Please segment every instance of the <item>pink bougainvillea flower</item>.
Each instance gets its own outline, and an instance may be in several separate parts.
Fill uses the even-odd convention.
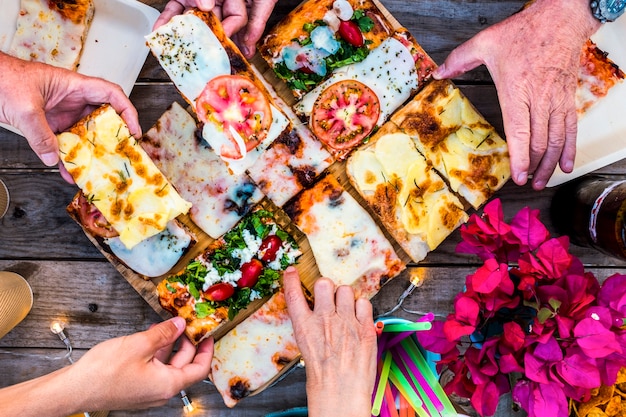
[[[467,286],[476,292],[485,294],[493,292],[497,287],[506,294],[511,295],[514,290],[514,285],[509,276],[508,268],[507,264],[499,263],[494,259],[487,259],[481,267],[477,269],[476,273],[467,278]]]
[[[511,221],[511,233],[517,237],[520,243],[520,251],[523,252],[534,251],[544,242],[551,237],[548,230],[539,219],[539,210],[533,210],[527,207],[525,207],[517,213]]]
[[[444,354],[455,350],[458,355],[457,339],[449,340],[445,335],[443,330],[444,322],[438,321],[433,321],[431,330],[425,331],[420,331],[415,333],[421,346],[425,349],[435,353]]]
[[[614,310],[622,315],[622,318],[626,318],[626,275],[615,274],[605,280],[598,295],[598,304],[610,307]]]
[[[592,358],[600,358],[605,357],[613,353],[623,353],[615,333],[603,325],[601,321],[593,318],[585,318],[578,323],[574,329],[574,334],[577,343],[586,355]]]
[[[500,396],[509,391],[508,386],[508,380],[504,375],[500,374],[493,380],[490,380],[483,384],[477,385],[475,390],[471,397],[472,406],[483,416],[491,416],[495,414]]]
[[[556,371],[566,383],[570,385],[587,389],[591,389],[599,387],[601,384],[600,373],[595,360],[579,353],[574,353],[567,356],[561,361],[556,364]]]

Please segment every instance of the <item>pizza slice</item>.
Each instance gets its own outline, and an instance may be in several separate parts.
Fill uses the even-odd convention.
[[[304,188],[311,186],[317,177],[334,162],[333,157],[312,134],[306,126],[298,123],[278,137],[253,166],[248,169],[248,173],[265,195],[275,204],[280,207]],[[274,101],[290,120],[298,120],[296,116],[291,109],[278,95],[271,85],[266,85]]]
[[[257,393],[273,381],[284,370],[296,362],[300,355],[296,342],[292,325],[288,313],[284,294],[282,289],[276,293],[260,308],[215,343],[210,378],[223,398],[225,404],[232,408],[241,400],[246,397]]]
[[[241,174],[253,165],[266,148],[290,125],[289,121],[273,103],[269,94],[239,50],[225,34],[218,18],[211,12],[201,12],[195,8],[183,14],[173,17],[170,21],[146,37],[148,45],[181,94],[192,106],[198,118],[203,124],[202,137],[226,163],[234,174]]]
[[[303,121],[308,122],[310,129],[337,159],[343,159],[355,148],[361,145],[370,134],[390,117],[392,113],[418,91],[427,79],[435,65],[406,31],[401,31],[381,42],[379,46],[373,49],[364,60],[339,68],[327,79],[305,95],[299,102],[294,105],[294,109]]]
[[[430,81],[408,104],[396,112],[391,119],[402,131],[412,137],[418,149],[433,165],[442,176],[449,182],[451,189],[463,197],[473,208],[478,208],[510,179],[510,170],[507,144],[487,121],[480,115],[469,101],[451,81]]]
[[[77,69],[83,48],[94,14],[95,9],[93,0],[61,0],[57,1],[37,0],[20,0],[20,11],[16,21],[17,27],[9,49],[9,54],[25,60],[46,63],[55,66],[73,70]]]
[[[179,215],[187,213],[192,204],[181,197],[155,165],[131,134],[122,119],[110,105],[103,105],[79,121],[67,131],[57,135],[61,161],[89,202],[95,206],[119,236],[120,241],[130,250],[140,242],[165,230],[167,223]]]
[[[588,40],[584,46],[581,54],[579,71],[578,72],[578,86],[576,90],[576,106],[578,115],[581,116],[591,107],[602,98],[607,95],[610,89],[617,84],[623,82],[625,75],[618,65],[608,58],[608,53],[602,51],[593,41]]]
[[[250,178],[246,174],[232,175],[225,164],[215,153],[198,135],[196,120],[176,102],[158,119],[156,124],[144,134],[141,145],[157,166],[179,191],[181,196],[192,203],[189,215],[193,222],[214,239],[224,234],[230,229],[263,198],[263,194]]]
[[[79,190],[67,208],[68,213],[72,219],[76,221],[90,240],[100,249],[104,256],[115,264],[121,263],[145,279],[161,276],[169,272],[178,262],[196,243],[196,236],[176,219],[169,221],[163,231],[143,240],[130,249],[126,247],[115,230],[93,203],[89,202],[83,193]]]
[[[306,235],[321,275],[330,278],[338,285],[351,285],[354,289],[357,297],[372,297],[378,292],[382,285],[405,269],[405,265],[395,252],[391,244],[367,212],[338,182],[330,173],[309,189],[304,190],[286,205],[284,209],[298,228]]]
[[[336,69],[349,64],[362,61],[370,52],[393,33],[393,26],[372,0],[310,0],[302,3],[288,14],[285,18],[269,31],[259,43],[257,49],[277,77],[285,82],[295,97],[300,98],[326,78]]]
[[[198,343],[212,334],[221,326],[233,320],[237,313],[248,306],[252,301],[272,295],[279,287],[279,281],[284,270],[290,265],[294,264],[301,253],[295,240],[275,222],[272,213],[264,210],[256,210],[246,216],[232,229],[219,239],[215,241],[202,253],[192,260],[182,271],[163,280],[156,287],[161,306],[173,314],[185,318],[187,322],[186,334],[192,342]]]
[[[416,263],[423,260],[429,252],[433,250],[453,231],[468,219],[462,204],[428,162],[417,150],[411,137],[401,131],[392,123],[386,123],[371,139],[368,145],[354,152],[347,161],[346,168],[350,181],[379,217],[388,231]]]

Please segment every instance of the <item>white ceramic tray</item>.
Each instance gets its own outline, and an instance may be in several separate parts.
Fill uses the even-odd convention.
[[[546,186],[550,187],[558,185],[618,161],[626,157],[626,116],[624,112],[626,105],[626,80],[612,88],[606,96],[588,110],[578,121],[577,151],[573,173],[565,174],[558,167]],[[604,24],[592,38],[599,48],[609,53],[608,57],[616,63],[622,70],[626,71],[626,51],[623,40],[626,39],[626,14],[612,23]]]
[[[147,56],[149,49],[146,45],[144,37],[152,31],[152,27],[159,15],[159,11],[143,3],[133,0],[95,0],[95,13],[80,60],[79,73],[103,78],[120,85],[126,94],[130,94]],[[9,49],[16,27],[16,20],[19,12],[20,0],[0,0],[0,50],[5,51]],[[15,132],[13,128],[0,124],[4,127]]]

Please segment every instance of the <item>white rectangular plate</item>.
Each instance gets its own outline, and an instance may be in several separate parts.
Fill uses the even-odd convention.
[[[626,103],[626,80],[611,88],[607,95],[589,109],[578,121],[577,151],[573,173],[565,174],[557,167],[547,186],[552,187],[571,180],[620,160],[626,157],[626,118],[623,113]],[[614,22],[605,24],[592,36],[592,40],[604,51],[609,53],[608,57],[616,63],[622,70],[626,71],[626,52],[623,41],[626,37],[626,14]]]
[[[152,27],[159,15],[159,11],[143,3],[133,0],[95,0],[95,12],[91,27],[88,34],[80,61],[78,72],[87,75],[103,78],[120,85],[126,94],[129,96],[149,52],[144,37],[152,31]],[[20,6],[20,0],[0,0],[0,49],[5,52],[9,49],[16,27],[16,22]],[[1,126],[19,134],[14,128],[1,124]]]

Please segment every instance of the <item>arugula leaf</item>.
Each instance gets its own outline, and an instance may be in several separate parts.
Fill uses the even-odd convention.
[[[209,316],[214,313],[216,309],[210,304],[210,303],[206,302],[195,303],[195,311],[198,318],[201,319],[205,318]]]

